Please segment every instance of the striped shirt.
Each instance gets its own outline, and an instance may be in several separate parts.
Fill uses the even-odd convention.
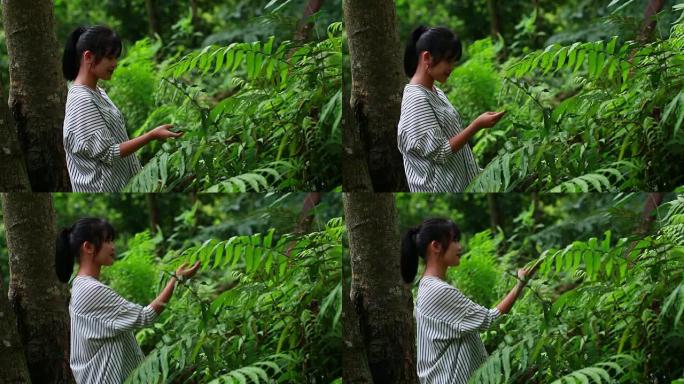
[[[404,89],[398,131],[398,147],[403,156],[404,167],[410,191],[415,192],[462,192],[480,171],[470,147],[467,143],[458,151],[453,153],[448,140],[463,130],[460,116],[442,91],[436,87],[434,92],[418,84],[407,84]]]
[[[425,276],[420,280],[416,302],[415,313],[417,328],[417,368],[420,384],[457,384],[466,383],[471,375],[487,359],[487,352],[478,332],[487,329],[500,314],[498,309],[487,309],[471,301],[458,290],[440,279],[432,276]]]
[[[141,165],[135,155],[131,155],[121,158],[119,144],[129,140],[125,127],[124,119],[122,114],[109,98],[103,89],[99,87],[95,90],[83,85],[74,84],[70,87],[67,99],[63,133],[67,164],[73,191],[78,192],[120,192],[132,177],[141,170]]]
[[[126,378],[142,361],[144,357],[133,333],[135,329],[151,325],[158,315],[151,306],[144,307],[127,301],[109,287],[90,276],[77,276],[73,281],[69,310],[71,321],[71,351],[70,364],[76,383],[92,383],[115,384],[122,383]]]

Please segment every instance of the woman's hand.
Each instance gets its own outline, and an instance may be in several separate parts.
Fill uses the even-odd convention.
[[[524,284],[525,284],[533,277],[536,272],[537,269],[540,264],[539,263],[535,263],[532,267],[526,268],[522,268],[518,269],[517,274],[519,280]]]
[[[176,285],[180,278],[183,280],[192,277],[198,269],[200,265],[200,261],[197,261],[192,267],[188,267],[184,262],[176,271],[174,277],[169,280],[166,286],[158,296],[149,304],[158,314],[162,312],[166,306],[172,295]]]
[[[185,278],[189,278],[193,276],[194,276],[200,265],[200,261],[197,261],[192,267],[188,267],[188,265],[184,263],[176,270],[175,275],[178,276]]]
[[[151,137],[157,140],[165,140],[169,138],[176,138],[182,136],[184,132],[174,132],[170,129],[174,127],[172,124],[165,124],[151,130],[150,133]]]
[[[503,116],[507,112],[486,112],[482,114],[473,121],[479,128],[489,128],[494,126]]]

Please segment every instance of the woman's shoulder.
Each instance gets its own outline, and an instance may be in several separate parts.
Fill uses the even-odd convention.
[[[425,292],[431,292],[447,290],[449,291],[453,290],[457,290],[457,289],[445,281],[439,278],[430,275],[426,275],[421,278],[419,284],[419,291],[422,287]]]
[[[460,296],[464,295],[458,289],[447,282],[439,278],[432,276],[423,276],[419,283],[419,295],[422,291],[423,295],[443,297],[447,296]]]
[[[419,98],[424,99],[428,99],[428,91],[423,85],[407,83],[404,88],[404,97]]]
[[[469,302],[468,298],[457,288],[440,279],[432,277],[423,277],[420,283],[416,305],[424,310],[429,312],[435,309],[439,309],[440,311],[444,308],[449,308],[458,303],[465,303]]]
[[[76,275],[72,281],[72,289],[86,287],[103,286],[107,287],[103,283],[91,276],[81,275]]]
[[[89,297],[100,296],[107,296],[115,293],[110,287],[91,276],[76,276],[72,282],[72,296],[84,294]]]
[[[72,107],[76,107],[91,106],[95,105],[95,96],[93,93],[93,91],[84,86],[78,85],[73,85],[68,89],[67,100],[67,108]]]
[[[403,95],[402,104],[403,108],[414,106],[425,106],[429,105],[433,106],[439,103],[440,95],[432,91],[427,90],[424,86],[417,84],[406,84]]]

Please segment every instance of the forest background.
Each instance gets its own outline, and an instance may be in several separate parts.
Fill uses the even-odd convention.
[[[101,217],[110,221],[117,231],[116,258],[113,266],[103,268],[101,280],[128,300],[143,305],[152,301],[165,285],[171,273],[183,262],[202,261],[202,266],[194,278],[178,286],[167,308],[153,325],[135,332],[146,359],[128,378],[127,383],[303,383],[340,383],[341,374],[341,259],[344,230],[340,194],[117,194],[6,194],[2,196],[3,209],[0,225],[0,324],[3,330],[0,359],[0,382],[73,383],[68,361],[69,343],[68,286],[57,281],[53,260],[56,230],[72,225],[77,219],[88,216]]]
[[[394,382],[404,384],[418,383],[414,304],[424,263],[420,261],[416,280],[411,285],[403,282],[400,269],[400,240],[405,231],[432,217],[450,218],[459,226],[463,250],[459,264],[448,269],[445,280],[475,302],[493,309],[517,282],[516,269],[537,264],[540,268],[509,313],[480,332],[490,357],[471,377],[470,383],[682,383],[684,345],[684,195],[677,193],[581,194],[382,194],[348,193],[344,195],[345,219],[348,230],[349,247],[344,260],[344,336],[343,364],[345,381],[360,383]]]
[[[356,78],[353,84],[347,78],[344,99],[349,108],[345,122],[345,191],[407,191],[402,161],[395,139],[403,89],[408,80],[403,72],[403,50],[411,31],[419,25],[448,27],[457,33],[464,45],[463,56],[442,88],[466,125],[485,111],[508,111],[496,127],[480,130],[470,142],[479,166],[485,169],[466,189],[474,192],[541,191],[570,192],[603,191],[671,191],[684,183],[684,129],[684,98],[682,81],[684,68],[684,3],[680,0],[623,0],[601,1],[575,0],[560,1],[550,0],[517,1],[473,0],[462,1],[406,0],[374,2],[372,6],[361,1],[347,0],[343,3],[352,66],[344,72]]]
[[[17,146],[10,140],[3,144],[3,190],[66,191],[70,188],[65,168],[61,136],[66,86],[61,74],[61,55],[68,34],[79,25],[105,24],[114,29],[123,38],[124,50],[112,80],[100,83],[124,116],[130,138],[168,122],[186,133],[181,139],[151,144],[137,153],[144,168],[129,184],[126,190],[136,192],[191,191],[223,192],[266,191],[328,191],[342,184],[339,172],[341,152],[341,0],[192,0],[188,1],[150,0],[103,1],[81,0],[71,1],[57,0],[34,2],[7,1],[3,3],[3,24],[0,28],[0,79],[4,89],[2,104],[9,102],[9,109],[0,109],[0,125],[9,138],[17,136]],[[32,36],[26,36],[25,23],[33,26]],[[48,29],[37,27],[35,23],[46,23]],[[29,180],[21,179],[25,169]]]

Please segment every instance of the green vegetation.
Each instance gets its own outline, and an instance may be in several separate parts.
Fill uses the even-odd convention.
[[[58,194],[54,200],[58,227],[70,225],[79,217],[92,216],[108,218],[117,230],[116,260],[112,266],[103,268],[101,280],[129,300],[145,306],[154,299],[180,264],[200,260],[202,265],[195,277],[178,285],[168,306],[152,326],[137,331],[136,337],[147,358],[128,379],[130,383],[341,383],[341,281],[342,239],[345,233],[340,194],[323,195],[319,204],[307,213],[312,216],[306,225],[300,224],[301,206],[306,194],[265,195],[257,194],[165,194],[161,195],[125,194],[98,195]],[[5,244],[4,232],[0,232],[0,244]],[[1,272],[8,273],[6,260]]]
[[[433,198],[461,219],[455,218],[463,232],[465,253],[459,266],[450,269],[447,278],[474,301],[491,308],[516,284],[515,269],[542,260],[539,271],[510,313],[499,320],[482,336],[490,356],[470,380],[475,383],[673,383],[684,378],[681,359],[684,354],[684,274],[684,195],[669,195],[652,214],[654,220],[650,225],[641,218],[647,194],[620,195],[592,194],[532,197],[507,193],[496,198],[502,219],[497,230],[488,229],[471,218],[476,210],[486,217],[488,212],[486,196],[464,197],[441,196]],[[402,208],[410,212],[416,209],[406,204],[407,197],[398,196],[399,215],[403,217]],[[417,209],[424,217],[440,214],[429,206]]]
[[[329,27],[327,38],[319,42],[301,45],[290,42],[276,43],[274,36],[262,43],[233,43],[225,47],[210,46],[179,58],[170,58],[157,69],[152,62],[156,47],[144,40],[136,44],[122,63],[123,71],[118,72],[112,81],[112,98],[140,110],[132,116],[141,116],[135,136],[165,122],[171,122],[186,133],[181,139],[162,144],[161,148],[153,148],[154,155],[128,186],[129,191],[147,192],[177,190],[198,190],[210,192],[226,192],[280,190],[330,190],[341,182],[338,170],[341,141],[340,123],[341,119],[341,22]],[[139,95],[150,94],[149,89],[159,89],[154,102],[141,104]],[[218,89],[208,93],[201,80],[220,82]]]
[[[342,19],[341,0],[316,3],[305,0],[198,0],[183,2],[166,0],[150,1],[87,0],[54,1],[55,20],[60,54],[69,33],[77,26],[103,24],[111,27],[123,38],[124,50],[112,79],[100,84],[123,113],[130,139],[161,125],[174,124],[174,130],[185,132],[182,137],[164,142],[153,142],[136,153],[143,165],[142,171],[130,180],[125,190],[129,192],[256,192],[331,191],[341,184],[341,69]],[[0,25],[0,68],[7,72],[8,62],[4,34]]]
[[[493,128],[480,131],[472,143],[479,165],[485,169],[467,188],[473,192],[544,191],[564,192],[657,190],[670,191],[684,182],[684,131],[681,126],[684,119],[683,85],[684,3],[667,4],[653,20],[657,21],[653,34],[642,34],[644,13],[648,1],[613,1],[608,4],[582,1],[552,2],[508,2],[498,5],[499,35],[492,39],[487,23],[473,23],[469,20],[492,20],[485,1],[472,0],[459,4],[447,1],[437,5],[427,1],[397,2],[402,40],[416,24],[447,25],[458,33],[465,43],[464,57],[443,88],[466,123],[485,111],[508,111],[503,120]]]

